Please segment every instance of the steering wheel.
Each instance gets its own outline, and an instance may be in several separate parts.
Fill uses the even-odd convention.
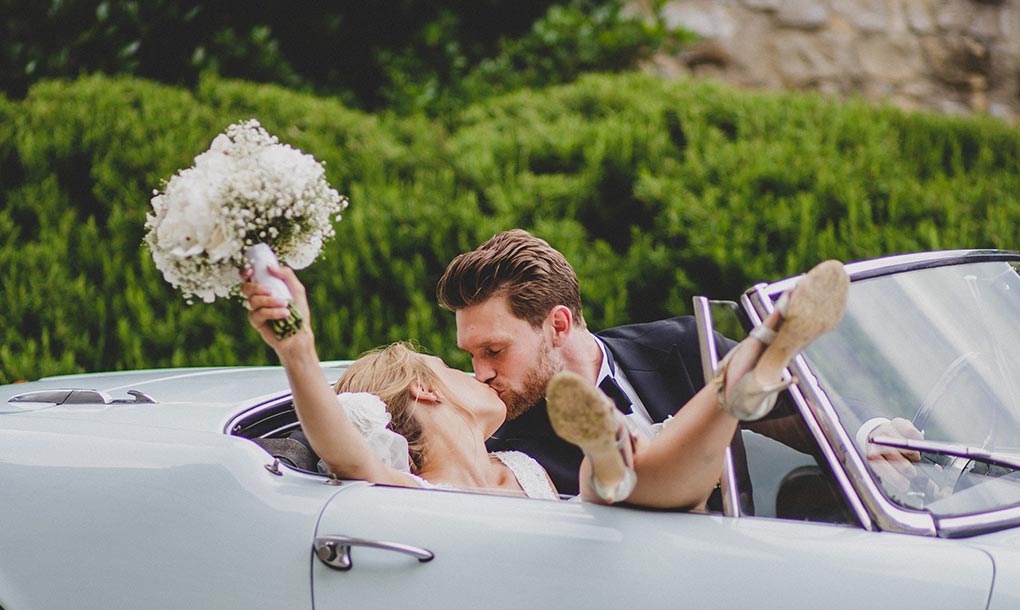
[[[988,356],[976,351],[969,351],[960,355],[949,364],[921,402],[911,421],[914,427],[923,433],[936,412],[938,406],[950,387],[966,373],[978,374],[976,364]],[[949,456],[945,456],[945,463],[937,462],[941,467],[941,476],[931,476],[932,480],[939,489],[951,488],[954,492],[957,491],[971,461],[966,458]],[[998,413],[996,409],[995,417],[989,420],[989,427],[981,445],[983,448],[988,446],[994,434]]]
[[[916,429],[923,432],[935,411],[940,400],[954,381],[966,371],[973,371],[974,363],[983,357],[979,352],[971,351],[962,354],[953,361],[942,373],[923,399],[911,420]]]

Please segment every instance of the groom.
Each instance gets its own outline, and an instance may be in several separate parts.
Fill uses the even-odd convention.
[[[470,353],[476,377],[496,390],[507,407],[509,419],[489,442],[489,450],[519,450],[532,456],[546,468],[560,493],[578,494],[578,470],[583,456],[579,448],[557,437],[550,424],[544,398],[548,379],[561,370],[573,371],[605,390],[637,428],[651,434],[652,426],[672,415],[704,386],[698,336],[693,317],[687,316],[612,328],[593,335],[584,322],[577,276],[563,255],[544,241],[518,229],[497,234],[474,250],[459,255],[448,266],[437,287],[440,305],[455,312],[459,347]],[[717,335],[722,351],[727,351],[735,343]],[[739,433],[734,437],[734,449],[742,458],[743,450]],[[749,494],[741,502],[750,502],[749,485],[741,485]]]

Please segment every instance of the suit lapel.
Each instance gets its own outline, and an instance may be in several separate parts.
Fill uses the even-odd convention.
[[[675,413],[698,390],[682,359],[676,344],[671,345],[668,350],[664,350],[644,345],[631,340],[622,338],[601,337],[622,369],[653,420],[658,422]]]

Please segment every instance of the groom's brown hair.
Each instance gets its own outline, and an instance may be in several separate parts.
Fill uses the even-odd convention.
[[[482,303],[495,296],[506,294],[511,313],[538,329],[552,308],[559,304],[569,308],[576,326],[585,327],[577,277],[572,267],[563,255],[546,242],[521,229],[514,229],[497,234],[473,250],[459,255],[450,262],[437,286],[437,298],[442,307],[454,311]]]

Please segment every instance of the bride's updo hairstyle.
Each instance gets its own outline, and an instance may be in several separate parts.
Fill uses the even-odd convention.
[[[416,384],[429,388],[442,387],[441,382],[416,349],[408,343],[400,342],[369,351],[357,359],[344,373],[334,386],[335,393],[348,392],[369,392],[378,396],[386,405],[391,417],[390,429],[407,439],[411,472],[419,475],[425,458],[425,445],[421,426],[414,414],[415,400],[410,388]]]

